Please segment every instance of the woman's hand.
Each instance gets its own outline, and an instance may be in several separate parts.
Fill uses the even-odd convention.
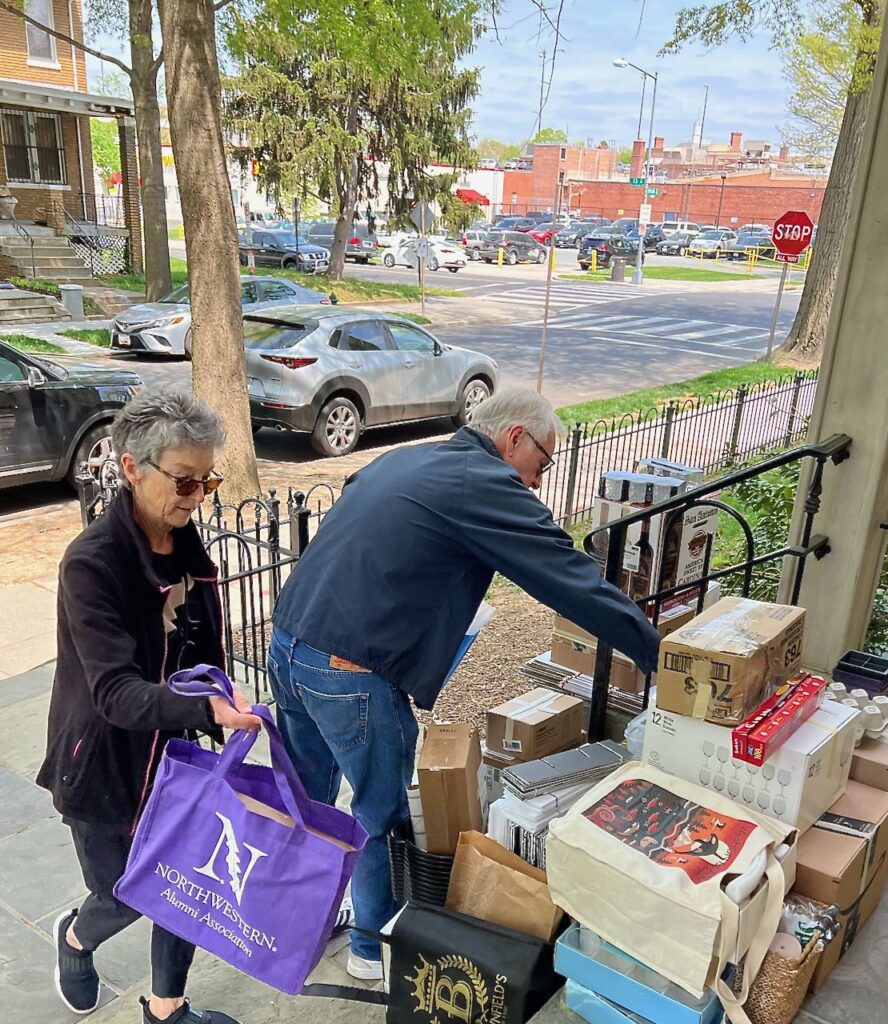
[[[241,729],[249,731],[256,731],[261,728],[262,721],[259,717],[251,713],[251,703],[238,688],[234,686],[233,700],[236,707],[232,707],[228,700],[222,697],[212,697],[208,698],[215,722],[221,727],[234,730]]]

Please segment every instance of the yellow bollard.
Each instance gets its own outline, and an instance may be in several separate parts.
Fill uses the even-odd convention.
[[[550,252],[550,257],[551,267],[553,271],[556,269],[556,249],[553,243]]]
[[[501,246],[498,251],[497,260],[497,266],[502,267],[503,266],[504,254],[504,250]]]
[[[594,274],[598,272],[597,259],[597,251],[593,249],[591,253],[589,272],[590,274]]]

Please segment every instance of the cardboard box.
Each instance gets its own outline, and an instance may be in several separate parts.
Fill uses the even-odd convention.
[[[490,754],[517,755],[520,762],[534,760],[583,742],[585,721],[584,702],[579,698],[542,688],[536,688],[487,712],[486,747]]]
[[[418,767],[419,788],[426,833],[427,848],[431,853],[454,854],[461,831],[483,831],[482,804],[478,788],[484,784],[480,779],[481,753],[478,731],[465,723],[429,724],[421,752]]]
[[[854,940],[859,929],[878,906],[888,877],[888,794],[854,781],[849,781],[846,791],[815,824],[804,838],[804,847],[800,849],[805,867],[796,884],[796,891],[826,904],[835,903],[840,907],[840,932],[822,955],[811,984],[813,991],[818,990]],[[864,844],[862,862],[857,862],[860,857],[858,843]],[[845,852],[845,869],[841,869],[841,851]],[[851,842],[855,844],[853,859]]]
[[[731,730],[706,721],[664,711],[657,706],[649,708],[644,740],[643,760],[667,773],[708,788],[801,830],[809,828],[843,793],[847,783],[859,710],[828,700],[760,767],[731,758]]]
[[[865,737],[853,754],[850,777],[855,781],[879,790],[888,792],[888,736],[883,735],[878,738]]]
[[[726,597],[665,639],[661,643],[658,673],[658,705],[659,709],[727,725],[739,724],[761,703],[769,683],[783,681],[796,671],[801,661],[801,645],[805,612],[801,608],[754,601],[744,598]]]
[[[597,646],[597,638],[562,616],[556,614],[551,647],[551,658],[556,664],[593,678]],[[627,693],[643,693],[645,685],[645,677],[631,660],[614,650],[611,670],[610,685]],[[662,613],[656,629],[664,637],[689,622],[694,616],[694,610],[681,604]],[[652,686],[656,686],[656,674],[652,679]]]
[[[714,992],[708,991],[699,1000],[637,960],[629,956],[591,931],[574,923],[557,940],[555,948],[555,970],[573,982],[646,1020],[674,1024],[715,1024],[723,1017],[721,1004]]]

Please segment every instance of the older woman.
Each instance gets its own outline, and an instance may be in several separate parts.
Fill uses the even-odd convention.
[[[92,954],[103,942],[135,921],[139,915],[115,899],[112,889],[125,868],[132,838],[167,739],[191,730],[221,735],[221,728],[258,728],[260,723],[241,694],[235,711],[222,697],[199,700],[174,695],[163,683],[171,672],[201,663],[224,665],[216,574],[191,518],[199,503],[222,482],[212,469],[224,435],[214,411],[191,394],[159,391],[141,393],[118,413],[111,430],[122,489],[109,508],[68,547],[60,568],[58,614],[58,659],[50,706],[46,757],[38,776],[70,830],[88,894],[80,909],[63,913],[54,924],[57,948],[56,989],[67,1006],[76,1013],[89,1013],[98,1006],[100,985]],[[194,1010],[183,996],[194,947],[155,925],[151,943],[152,992],[142,1003],[145,1024],[237,1024],[224,1013]]]

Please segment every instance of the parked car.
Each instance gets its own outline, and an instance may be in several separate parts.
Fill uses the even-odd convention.
[[[479,169],[498,169],[499,165],[497,160],[494,158],[482,158],[479,162]]]
[[[533,162],[530,160],[518,160],[516,168],[518,170],[532,170],[533,166]]]
[[[377,244],[380,249],[402,244],[410,239],[418,237],[416,231],[398,230],[394,230],[390,232],[377,232],[376,236]]]
[[[346,258],[366,265],[376,253],[378,247],[375,232],[370,232],[366,223],[357,222],[351,225],[347,242],[346,253]],[[323,221],[312,225],[307,233],[308,241],[332,250],[335,227],[335,223],[331,221]]]
[[[460,241],[465,251],[467,258],[471,261],[477,261],[481,259],[481,251],[489,231],[489,225],[485,228],[480,230],[474,228],[463,231]]]
[[[645,251],[650,251],[655,250],[658,244],[666,238],[666,236],[658,225],[648,225],[643,238],[643,243]],[[627,241],[637,248],[639,237],[638,228],[628,232],[624,236]]]
[[[112,321],[110,329],[111,340],[110,347],[118,351],[176,354],[191,358],[191,318],[189,285],[184,284],[158,302],[136,304],[117,314]],[[256,310],[283,304],[303,303],[332,304],[332,299],[323,292],[311,290],[285,278],[241,275],[241,305],[244,310]]]
[[[690,243],[696,236],[696,232],[674,232],[665,236],[656,246],[656,252],[659,255],[678,256],[685,256]]]
[[[464,426],[471,410],[495,391],[498,383],[497,362],[483,354],[442,343],[426,330],[399,317],[371,310],[351,309],[344,311],[297,305],[245,316],[245,350],[252,426],[310,433],[314,449],[325,455],[345,455],[354,450],[365,428],[441,416],[451,417],[455,425]]]
[[[692,240],[688,247],[688,254],[716,258],[732,244],[738,236],[732,231],[724,229],[712,228],[703,231]]]
[[[663,222],[661,226],[664,234],[669,235],[677,233],[688,233],[695,235],[699,233],[701,229],[700,225],[694,222],[678,221]]]
[[[587,215],[582,218],[582,222],[588,225],[598,226],[602,227],[610,225],[611,222],[605,217],[597,215]]]
[[[459,243],[443,240],[427,239],[429,250],[425,263],[426,268],[431,271],[437,271],[441,266],[454,273],[466,265],[467,258]],[[418,265],[417,247],[420,240],[416,237],[387,250],[382,257],[384,266],[391,268],[399,265],[417,269]]]
[[[549,245],[552,239],[558,231],[558,226],[550,222],[544,222],[531,229],[528,234],[542,245]]]
[[[631,218],[623,217],[615,220],[609,225],[609,230],[615,234],[625,234],[637,230],[639,222],[637,218]]]
[[[509,216],[497,221],[495,226],[497,230],[505,230],[526,232],[536,227],[538,222],[534,219],[529,217]]]
[[[503,166],[505,170],[514,170],[518,168],[518,161],[514,159],[509,160],[505,161]]]
[[[738,236],[744,234],[771,235],[771,226],[761,223],[747,223],[735,229]]]
[[[291,230],[260,230],[252,229],[239,233],[239,259],[242,266],[246,266],[248,262],[248,253],[252,251],[256,266],[297,269],[305,273],[321,273],[329,268],[329,250],[309,242],[305,237],[295,236]]]
[[[499,249],[503,250],[503,261],[511,267],[520,262],[543,263],[547,257],[544,247],[528,234],[516,231],[493,231],[488,233],[480,251],[481,259],[488,263],[492,263],[498,260]]]
[[[555,236],[555,245],[559,248],[579,248],[583,237],[590,232],[590,224],[581,222],[575,221],[567,226],[560,229]]]
[[[625,236],[617,234],[601,233],[595,233],[586,236],[578,253],[577,260],[582,270],[589,270],[592,262],[592,252],[596,253],[596,262],[599,269],[609,266],[614,256],[624,257],[630,261],[634,261],[637,254],[637,246],[626,241]],[[644,263],[644,252],[641,259]]]
[[[143,386],[141,378],[131,370],[81,362],[70,357],[39,357],[19,350],[0,341],[0,489],[31,483],[65,479],[74,488],[83,462],[95,476],[111,453],[110,424],[114,416]]]
[[[737,238],[726,247],[726,258],[731,260],[748,258],[751,252],[756,252],[759,256],[773,257],[776,251],[769,233],[748,232],[750,233],[738,233]]]

